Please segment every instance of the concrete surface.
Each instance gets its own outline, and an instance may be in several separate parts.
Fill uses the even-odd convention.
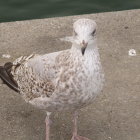
[[[98,25],[98,39],[99,49],[103,66],[106,74],[106,84],[103,93],[99,96],[98,96],[93,104],[84,109],[80,112],[79,123],[79,133],[93,140],[140,140],[140,10],[132,10],[128,11],[114,12],[96,14],[77,16],[36,20],[25,21],[6,23],[0,23],[0,64],[13,60],[21,55],[27,55],[33,52],[40,53],[47,53],[69,48],[70,44],[59,41],[59,38],[72,34],[72,25],[73,21],[79,18],[87,17],[95,20]],[[0,86],[0,140],[45,140],[45,126],[44,121],[45,117],[45,113],[32,107],[33,106],[27,104],[21,99],[19,95],[12,91],[5,85],[1,81]],[[53,122],[51,132],[51,140],[70,140],[71,136],[71,130],[72,126],[70,113],[57,113],[52,116]],[[137,53],[137,56],[129,56],[128,53],[129,49],[135,49]],[[2,54],[11,54],[11,59],[2,58]]]

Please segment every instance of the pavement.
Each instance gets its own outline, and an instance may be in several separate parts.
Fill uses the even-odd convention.
[[[1,65],[8,61],[12,61],[22,55],[28,55],[34,52],[35,53],[43,54],[70,48],[71,44],[69,43],[60,41],[59,38],[73,34],[72,33],[72,24],[76,19],[83,18],[89,18],[93,19],[97,22],[98,28],[97,33],[99,50],[101,57],[102,64],[104,68],[106,81],[103,92],[99,95],[91,105],[81,110],[79,117],[79,134],[83,135],[93,140],[140,140],[140,10],[127,10],[129,11],[110,12],[76,16],[62,17],[58,18],[42,19],[2,23],[0,25],[0,65]],[[20,95],[10,89],[0,81],[0,140],[45,140],[45,113],[24,102]],[[72,113],[56,113],[52,115],[51,140],[70,140],[72,135]],[[136,56],[130,56],[127,52],[131,49],[135,49],[136,53]],[[7,54],[11,56],[10,58],[5,58],[4,54]]]

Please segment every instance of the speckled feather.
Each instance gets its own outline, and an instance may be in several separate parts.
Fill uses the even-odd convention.
[[[82,107],[91,103],[96,96],[100,93],[103,87],[104,81],[104,76],[101,64],[97,46],[95,38],[94,41],[91,45],[89,44],[83,57],[82,53],[80,48],[77,48],[76,44],[73,43],[71,49],[53,53],[42,55],[35,55],[33,54],[27,57],[21,57],[14,61],[11,73],[15,81],[17,82],[19,90],[24,100],[37,107],[44,110],[51,112],[55,111],[72,110],[80,109]],[[74,24],[74,28],[76,28],[76,24]]]

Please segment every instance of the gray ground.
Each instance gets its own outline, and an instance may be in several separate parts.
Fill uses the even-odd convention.
[[[103,66],[106,74],[106,84],[103,93],[99,96],[98,96],[93,104],[84,109],[80,112],[79,123],[79,133],[93,140],[140,140],[140,10],[133,10],[129,11],[96,14],[67,17],[36,20],[6,23],[0,23],[0,64],[13,60],[22,55],[27,55],[33,52],[40,53],[47,53],[69,48],[71,45],[60,41],[59,38],[72,34],[72,25],[73,21],[79,18],[86,17],[93,19],[95,19],[98,25],[98,39],[99,49]],[[8,88],[7,86],[0,82],[0,140],[45,140],[45,125],[44,121],[45,117],[45,113],[32,107],[32,106],[25,103],[18,94]],[[71,140],[71,130],[72,126],[71,119],[72,118],[70,113],[63,114],[57,113],[52,116],[53,122],[51,132],[51,140]],[[132,48],[137,51],[137,56],[128,56],[128,50]],[[11,59],[2,58],[2,54],[11,54]]]

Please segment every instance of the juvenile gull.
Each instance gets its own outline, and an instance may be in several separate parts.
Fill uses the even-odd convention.
[[[103,87],[104,81],[104,75],[100,61],[96,40],[96,24],[93,20],[89,19],[78,19],[73,25],[73,36],[64,38],[64,40],[72,42],[72,46],[71,49],[52,53],[43,55],[39,55],[33,54],[29,56],[23,56],[15,60],[13,63],[9,62],[4,65],[0,67],[0,76],[5,82],[9,86],[16,91],[19,92],[25,101],[47,112],[46,123],[46,140],[50,140],[49,139],[50,120],[49,119],[51,112],[60,111],[65,111],[70,110],[74,112],[74,123],[73,136],[71,140],[89,140],[88,138],[82,137],[77,134],[77,110],[93,102],[94,98],[100,93]]]

